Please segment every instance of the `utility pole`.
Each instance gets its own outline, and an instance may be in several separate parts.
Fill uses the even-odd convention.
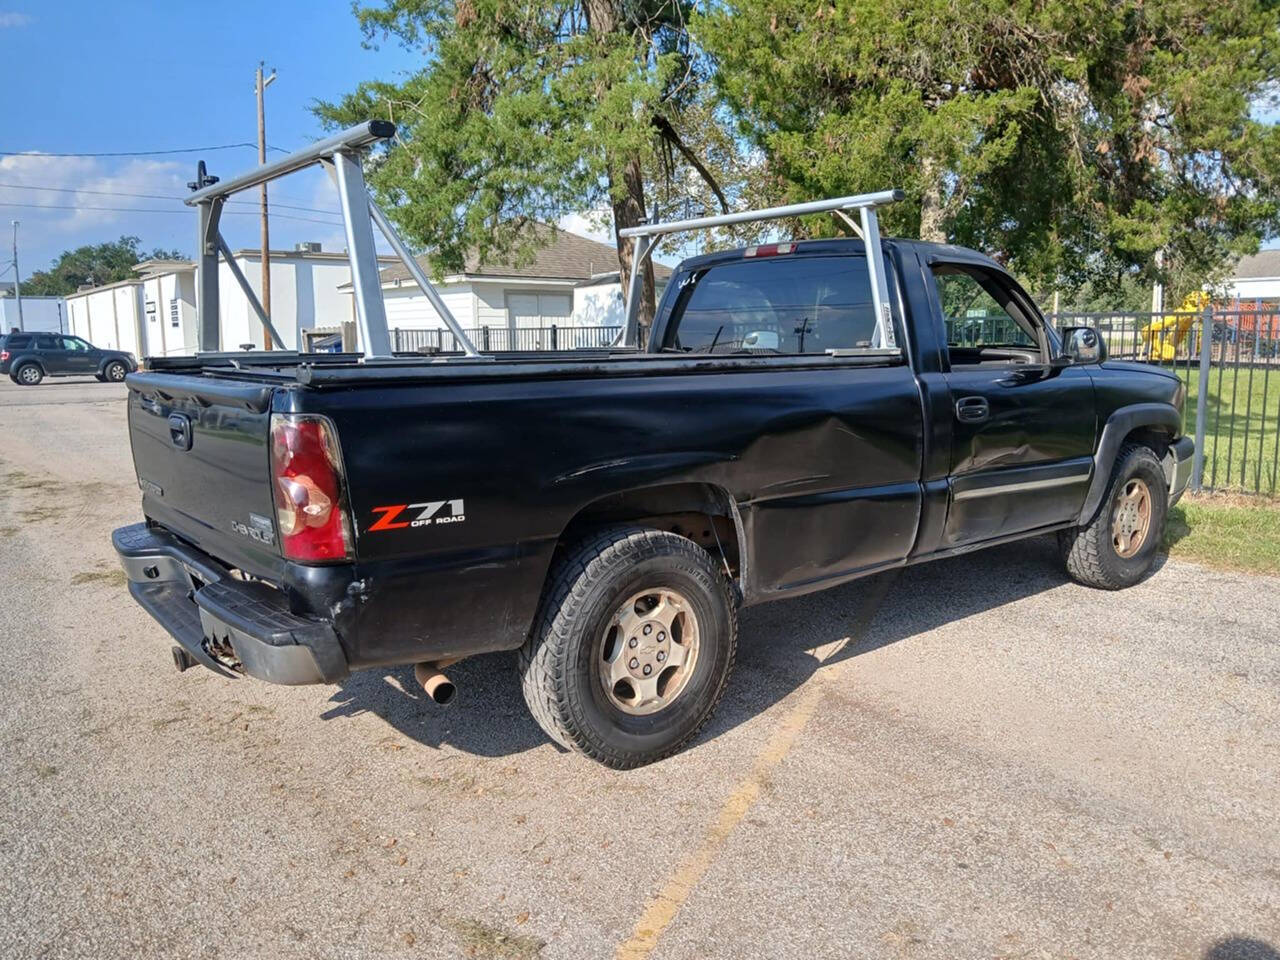
[[[18,249],[17,244],[18,228],[20,224],[20,220],[12,220],[13,234],[13,266],[15,278],[14,283],[15,296],[18,318],[18,326],[20,330],[25,330],[20,287],[20,274],[18,262]],[[1,336],[5,331],[0,331]]]
[[[261,296],[262,306],[267,318],[271,318],[270,264],[267,185],[263,183],[260,188],[261,228],[261,257],[262,275]],[[258,123],[258,152],[260,165],[266,165],[265,111],[264,98],[264,90],[277,77],[274,68],[270,75],[264,78],[263,69],[263,62],[260,61],[256,74],[257,117]],[[272,341],[269,328],[264,324],[263,331],[264,349],[272,350]]]

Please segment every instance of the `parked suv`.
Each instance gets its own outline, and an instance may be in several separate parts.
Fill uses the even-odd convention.
[[[78,336],[50,333],[13,332],[0,339],[0,374],[7,374],[16,383],[27,386],[37,385],[47,376],[65,376],[92,375],[101,381],[119,382],[139,367],[133,354],[122,351],[99,349]]]

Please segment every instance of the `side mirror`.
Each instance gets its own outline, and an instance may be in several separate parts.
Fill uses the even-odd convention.
[[[1062,331],[1063,355],[1074,364],[1098,364],[1107,359],[1106,343],[1098,332],[1093,327],[1081,326],[1077,327],[1067,327]]]

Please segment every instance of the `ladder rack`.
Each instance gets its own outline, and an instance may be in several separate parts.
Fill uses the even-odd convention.
[[[372,226],[376,226],[452,333],[467,359],[490,359],[478,351],[383,212],[369,196],[361,165],[362,151],[395,135],[395,125],[386,121],[370,120],[339,132],[284,157],[227,180],[207,175],[203,162],[186,203],[198,209],[196,302],[201,352],[221,351],[218,267],[220,258],[226,264],[253,310],[279,349],[286,347],[220,233],[220,219],[226,200],[234,195],[318,164],[327,170],[337,186],[351,263],[353,294],[361,342],[366,358],[392,357],[391,345]],[[639,296],[645,259],[652,254],[654,237],[736,224],[828,212],[838,212],[864,240],[876,323],[876,348],[896,348],[883,257],[871,255],[881,247],[876,207],[903,200],[903,191],[891,190],[663,223],[645,224],[618,230],[619,237],[635,240],[626,301],[626,320],[620,338],[621,346],[637,346]],[[846,214],[857,212],[861,221],[857,224]]]
[[[351,262],[353,293],[361,342],[367,357],[390,357],[392,352],[372,227],[376,225],[454,336],[468,359],[481,356],[392,225],[368,193],[361,165],[361,152],[371,145],[394,136],[396,127],[387,121],[372,120],[349,128],[273,162],[225,181],[206,175],[201,162],[198,178],[185,202],[198,209],[196,296],[200,351],[221,351],[218,268],[220,254],[256,314],[279,348],[285,345],[234,259],[219,227],[223,205],[230,196],[315,165],[325,167],[337,185]]]

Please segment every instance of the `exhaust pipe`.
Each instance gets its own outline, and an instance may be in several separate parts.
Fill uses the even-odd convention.
[[[414,668],[415,678],[428,696],[436,703],[442,706],[449,704],[454,699],[456,692],[456,687],[440,669],[458,661],[454,660],[442,660],[437,662],[424,662],[416,664]]]

